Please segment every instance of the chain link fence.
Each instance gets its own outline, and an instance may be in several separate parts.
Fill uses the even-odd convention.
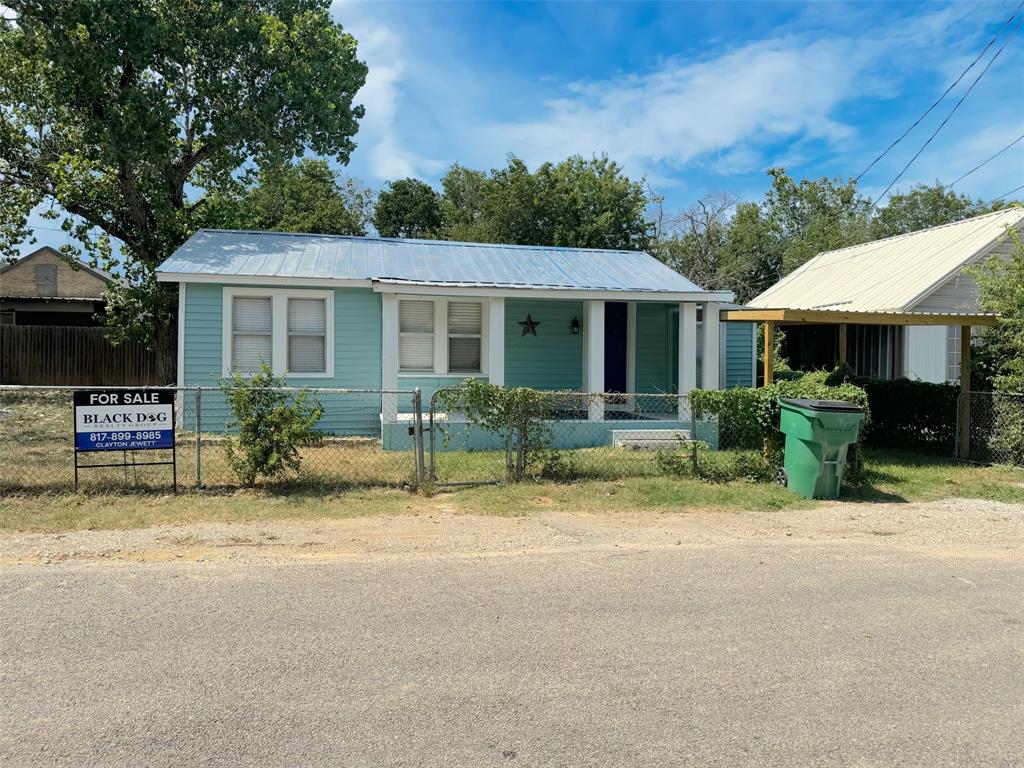
[[[438,487],[532,479],[568,482],[579,480],[618,480],[628,478],[662,476],[694,476],[717,480],[755,475],[761,480],[774,475],[775,467],[752,471],[756,464],[765,462],[760,445],[747,446],[742,436],[714,416],[695,417],[687,395],[554,392],[527,390],[529,401],[515,413],[502,413],[502,405],[467,402],[462,389],[442,389],[432,394],[425,430],[429,446],[426,477]]]
[[[1024,466],[1024,393],[983,392],[960,393],[957,408],[958,440],[953,454],[959,458],[978,463]],[[963,440],[963,431],[967,424],[966,445]]]
[[[410,444],[386,449],[380,414],[386,412],[410,414],[407,429],[417,422],[412,416],[418,408],[418,393],[411,391],[379,391],[309,388],[308,395],[324,409],[317,424],[318,440],[299,449],[300,471],[260,485],[283,486],[306,486],[328,490],[377,486],[397,487],[415,486],[422,462]],[[176,479],[179,488],[237,488],[241,483],[227,460],[226,441],[237,430],[223,390],[211,387],[193,388],[151,388],[147,391],[173,391],[175,399],[175,450],[79,452],[76,483],[83,489],[137,488],[170,491]],[[76,486],[75,429],[73,391],[90,391],[86,388],[0,386],[0,493],[68,491]],[[287,402],[303,389],[279,389]],[[92,388],[105,391],[117,388]]]
[[[755,470],[761,448],[717,416],[694,417],[687,397],[673,394],[593,394],[524,390],[535,400],[536,417],[530,424],[508,430],[469,414],[454,395],[460,390],[440,390],[425,404],[417,391],[380,391],[309,388],[273,390],[288,403],[302,391],[322,409],[316,441],[299,448],[300,469],[259,483],[262,488],[310,488],[327,491],[364,487],[417,487],[424,482],[439,486],[505,482],[510,479],[543,479],[564,482],[592,479],[612,480],[663,475],[726,479],[767,474]],[[176,480],[178,489],[231,489],[243,485],[227,458],[227,444],[238,430],[224,391],[215,387],[151,388],[146,391],[174,392],[175,450],[75,452],[74,391],[108,391],[113,388],[26,387],[0,386],[0,493],[61,492],[79,487],[88,490],[141,489],[169,492]]]

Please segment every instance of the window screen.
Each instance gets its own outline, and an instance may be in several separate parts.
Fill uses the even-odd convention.
[[[272,306],[270,297],[235,297],[232,301],[232,370],[239,372],[251,372],[257,370],[261,361],[272,367]]]
[[[57,296],[57,265],[51,264],[45,264],[35,266],[35,278],[38,295],[43,296]]]
[[[434,303],[429,300],[401,300],[399,304],[400,343],[400,369],[404,371],[433,371],[433,361]]]
[[[450,301],[448,305],[448,343],[449,371],[463,373],[475,373],[481,371],[482,323],[482,304],[478,302],[460,302]]]
[[[326,302],[322,299],[297,299],[289,298],[288,303],[288,372],[293,373],[324,373],[326,369]]]

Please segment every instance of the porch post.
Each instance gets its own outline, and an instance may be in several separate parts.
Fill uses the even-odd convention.
[[[960,415],[958,458],[963,459],[970,457],[970,440],[971,406],[970,390],[971,382],[971,325],[961,325],[960,360],[960,398],[959,417]]]
[[[764,346],[763,369],[764,381],[763,386],[769,386],[773,383],[774,365],[773,354],[775,339],[775,323],[767,320],[764,324]]]
[[[848,327],[846,323],[841,323],[839,326],[838,337],[838,362],[842,365],[846,365],[848,362],[847,348],[848,338]]]
[[[678,394],[687,394],[697,386],[696,375],[697,351],[697,307],[695,302],[684,302],[679,304],[678,363]],[[687,402],[680,399],[679,404],[679,419],[684,420],[689,419],[690,410]]]
[[[382,367],[381,388],[385,390],[394,390],[398,388],[399,352],[398,348],[399,336],[399,322],[398,299],[395,294],[383,293],[381,297],[382,305]],[[397,418],[397,395],[382,394],[381,418],[383,423],[394,422]]]
[[[721,339],[720,304],[713,302],[705,302],[703,309],[703,360],[701,389],[716,390],[720,388],[720,349]]]
[[[585,316],[584,361],[584,374],[583,379],[584,391],[590,393],[603,393],[605,386],[604,356],[605,334],[605,302],[600,300],[585,301],[584,312]],[[592,421],[604,421],[604,403],[602,398],[588,398],[588,418]]]
[[[488,379],[491,384],[504,385],[505,375],[505,323],[504,300],[502,296],[489,299],[488,306],[487,364]]]

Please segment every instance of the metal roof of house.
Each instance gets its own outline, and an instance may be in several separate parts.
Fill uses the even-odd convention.
[[[645,252],[634,251],[470,243],[459,242],[224,230],[199,230],[157,269],[162,280],[186,279],[190,276],[257,277],[322,280],[371,281],[394,284],[462,287],[541,288],[545,289],[683,293],[704,292],[701,288]]]
[[[748,307],[772,309],[839,310],[847,312],[910,312],[920,300],[1006,236],[1006,227],[1019,227],[1024,221],[1024,207],[1013,207],[949,224],[829,252],[821,253],[748,303]]]

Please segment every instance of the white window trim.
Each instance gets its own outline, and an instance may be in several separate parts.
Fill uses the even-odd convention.
[[[222,375],[226,377],[233,375],[232,368],[232,305],[234,298],[270,298],[272,315],[272,371],[277,376],[287,376],[289,380],[308,379],[329,379],[334,377],[334,290],[306,290],[272,289],[257,287],[225,287],[223,291],[222,338]],[[288,310],[287,303],[289,298],[302,299],[321,299],[325,301],[326,323],[325,348],[325,371],[321,373],[291,373],[287,372],[288,348]]]
[[[433,377],[447,376],[461,378],[487,377],[488,365],[489,315],[489,300],[475,297],[455,296],[448,298],[425,295],[402,294],[396,297],[398,302],[405,300],[433,301],[434,307],[434,328],[433,332],[434,362],[432,370],[402,370],[399,363],[398,378]],[[481,368],[480,372],[448,371],[448,300],[459,303],[478,301],[481,305]],[[401,333],[399,328],[393,342],[398,350]]]

